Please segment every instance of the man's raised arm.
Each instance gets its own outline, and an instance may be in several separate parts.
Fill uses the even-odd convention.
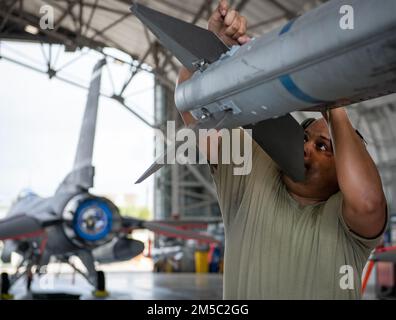
[[[378,171],[361,138],[357,135],[348,118],[346,111],[342,108],[337,108],[329,111],[328,121],[334,146],[337,176],[340,189],[343,195],[343,216],[349,228],[357,234],[367,238],[371,238],[380,234],[384,227],[386,219],[386,202],[380,178]]]

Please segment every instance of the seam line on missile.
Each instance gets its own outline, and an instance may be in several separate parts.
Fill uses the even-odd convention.
[[[281,35],[288,32],[289,31],[296,20],[296,18],[293,18],[293,19],[286,23],[281,30],[279,34],[280,35]]]
[[[280,81],[286,90],[295,97],[305,102],[312,103],[324,103],[329,101],[327,101],[319,100],[310,96],[302,91],[291,78],[292,77],[288,74],[287,74],[280,77],[279,78]]]

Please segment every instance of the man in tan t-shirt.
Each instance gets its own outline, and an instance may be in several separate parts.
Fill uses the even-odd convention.
[[[304,152],[305,178],[304,182],[295,182],[281,171],[262,149],[253,140],[252,155],[252,171],[245,175],[234,175],[233,164],[220,164],[210,166],[216,184],[219,202],[225,227],[224,299],[360,299],[360,286],[361,273],[371,251],[379,242],[387,221],[386,203],[379,174],[362,140],[354,130],[343,107],[331,110],[305,128]],[[209,20],[208,29],[215,33],[228,45],[238,44],[242,45],[249,41],[246,31],[246,19],[236,11],[230,9],[226,0],[222,0]],[[178,84],[192,76],[187,69],[181,68]],[[195,121],[188,112],[182,114],[185,123],[190,124]],[[241,129],[241,135],[248,134]],[[210,160],[210,150],[206,154]]]

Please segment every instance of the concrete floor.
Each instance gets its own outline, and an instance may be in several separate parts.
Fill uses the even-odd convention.
[[[223,278],[221,274],[168,273],[136,272],[106,272],[106,279],[107,289],[111,295],[106,299],[139,300],[218,300],[222,299]],[[42,294],[53,293],[51,294],[64,293],[79,296],[80,299],[88,300],[93,299],[92,292],[93,288],[83,277],[78,274],[63,273],[58,275],[52,274],[45,275],[40,278],[36,277],[32,284],[32,291],[40,298],[44,298]],[[15,299],[33,299],[32,295],[27,294],[26,290],[25,279],[20,279],[12,288],[11,293],[15,295]],[[374,284],[369,282],[363,300],[370,300],[375,299],[374,288]]]
[[[166,273],[136,272],[106,272],[106,279],[107,289],[110,293],[109,299],[155,300],[159,299],[168,300],[215,300],[222,299],[222,274]],[[51,274],[42,277],[41,279],[35,278],[32,284],[32,292],[37,294],[52,293],[66,293],[74,295],[79,295],[81,299],[92,299],[92,293],[93,287],[83,278],[79,275],[65,274],[61,274],[56,276]],[[13,287],[11,293],[15,295],[15,299],[32,299],[33,297],[27,294],[25,287],[25,280],[20,279]]]

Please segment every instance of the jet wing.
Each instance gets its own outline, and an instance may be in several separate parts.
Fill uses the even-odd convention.
[[[194,239],[203,242],[212,243],[216,243],[220,242],[219,240],[206,233],[187,231],[167,224],[162,222],[152,221],[147,221],[133,218],[129,217],[122,217],[122,224],[124,228],[139,229],[147,229],[156,233],[171,237],[185,239]]]
[[[193,227],[194,225],[201,226],[201,225],[214,224],[222,223],[223,219],[220,217],[196,217],[198,218],[188,219],[177,219],[179,220],[171,219],[152,220],[154,222],[166,224],[173,226],[189,226]]]
[[[134,3],[130,9],[141,22],[158,38],[162,45],[170,51],[185,67],[191,71],[195,71],[202,63],[212,63],[219,59],[221,55],[230,49],[212,32],[194,25],[172,17],[146,7],[140,4]]]
[[[59,218],[50,213],[41,213],[40,216],[33,216],[25,214],[20,214],[11,216],[7,218],[0,220],[0,240],[15,239],[20,239],[29,238],[37,236],[44,231],[45,228],[55,224],[60,223]]]

